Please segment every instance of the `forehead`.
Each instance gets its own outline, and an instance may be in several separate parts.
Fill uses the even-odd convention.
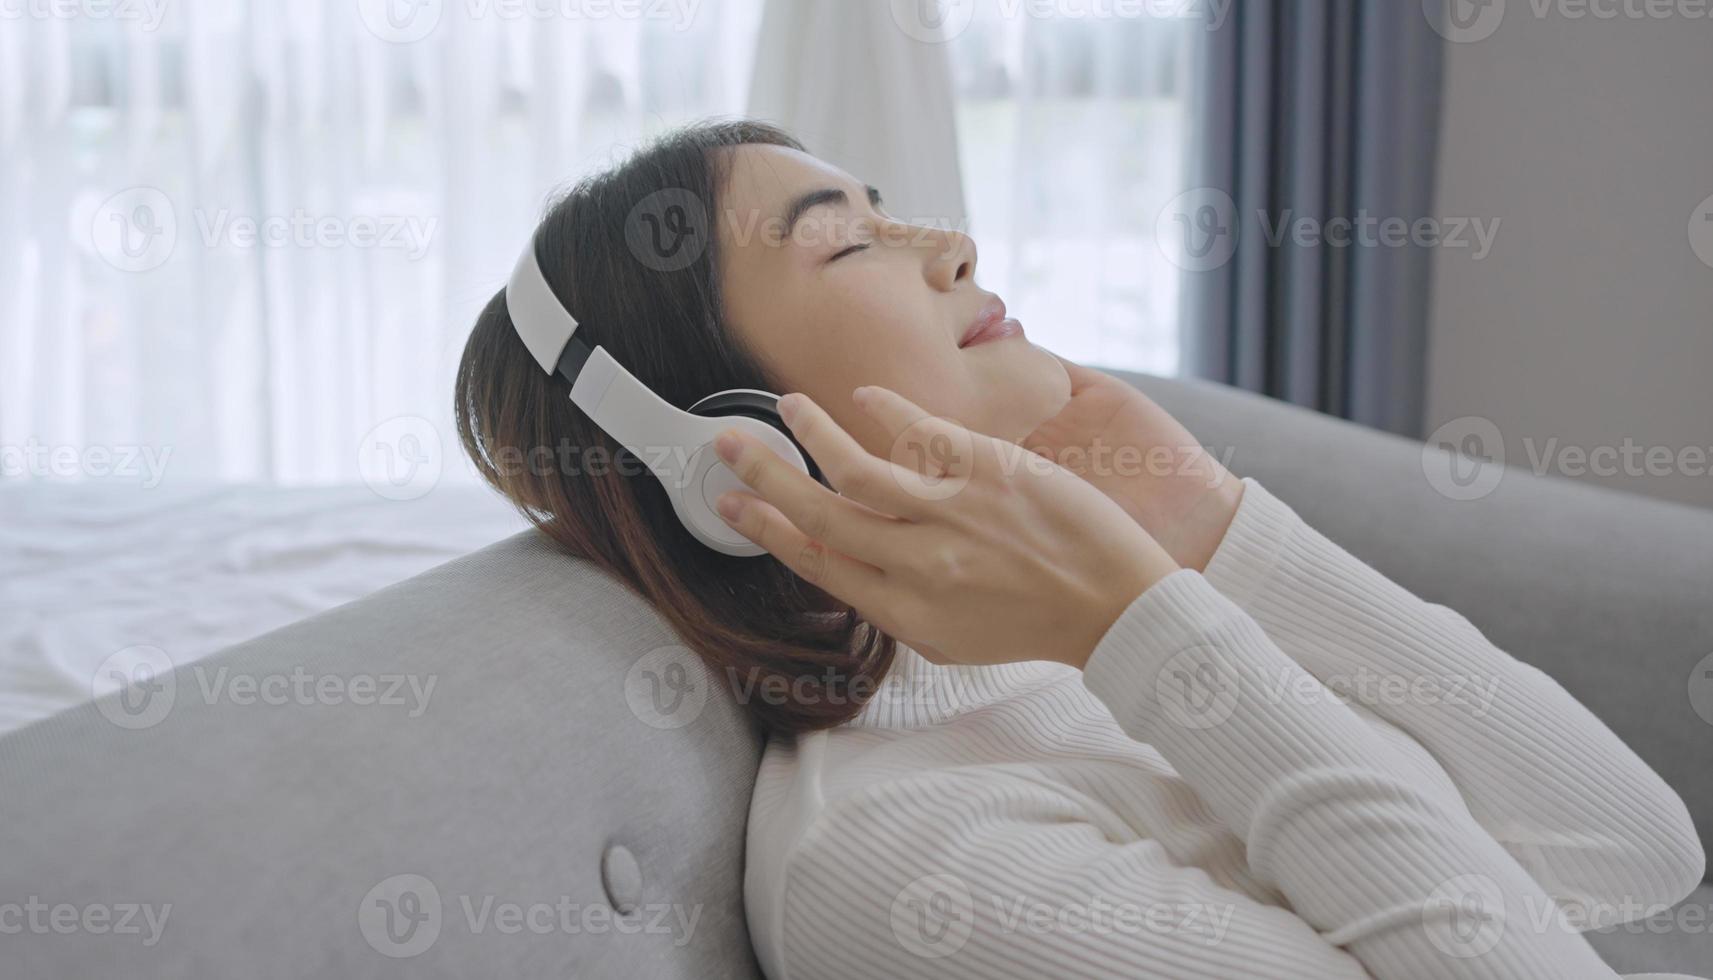
[[[843,188],[848,192],[863,187],[855,178],[841,169],[806,153],[787,147],[762,144],[746,144],[728,149],[729,165],[726,184],[722,189],[721,211],[743,218],[779,218],[795,198],[807,191],[825,187]],[[863,200],[860,194],[852,200]]]

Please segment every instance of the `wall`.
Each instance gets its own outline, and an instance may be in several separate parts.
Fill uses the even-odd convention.
[[[1713,4],[1684,0],[1651,7],[1636,0],[1595,0],[1599,11],[1669,11],[1670,17],[1571,18],[1576,4],[1501,0],[1504,18],[1489,37],[1448,44],[1437,213],[1501,220],[1489,254],[1475,259],[1472,249],[1442,249],[1436,256],[1426,427],[1430,432],[1454,419],[1477,416],[1496,425],[1509,463],[1713,508],[1713,457],[1713,435],[1713,135]],[[1616,473],[1580,475],[1577,452],[1603,448]],[[1481,426],[1466,420],[1447,428],[1454,439]],[[1690,239],[1693,216],[1701,254]],[[1657,446],[1651,467],[1643,449]]]

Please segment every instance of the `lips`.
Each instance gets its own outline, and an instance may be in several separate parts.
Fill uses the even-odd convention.
[[[1022,331],[1021,325],[1017,320],[1006,317],[1006,306],[1001,298],[994,296],[987,301],[965,330],[958,343],[960,349],[1002,338],[1020,335]]]

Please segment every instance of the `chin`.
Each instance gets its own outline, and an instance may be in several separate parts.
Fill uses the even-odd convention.
[[[991,424],[983,434],[1018,443],[1042,424],[1059,413],[1071,399],[1071,382],[1063,366],[1052,353],[1027,341],[1017,344],[1018,354],[1007,358],[1003,377],[996,379],[991,389],[996,393]]]

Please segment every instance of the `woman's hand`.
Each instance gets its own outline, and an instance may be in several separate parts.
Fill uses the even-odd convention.
[[[1104,373],[1059,357],[1072,382],[1072,397],[1063,410],[1023,439],[1022,446],[1056,462],[1100,489],[1152,535],[1180,566],[1203,571],[1235,515],[1243,485],[1166,411],[1131,385]]]
[[[838,493],[824,488],[749,435],[729,429],[716,440],[716,451],[754,492],[728,492],[718,502],[727,521],[807,581],[848,603],[871,623],[934,660],[978,664],[1047,659],[1080,666],[1128,603],[1177,567],[1166,552],[1112,500],[1069,471],[1010,442],[993,439],[927,413],[888,388],[857,388],[855,401],[893,437],[891,460],[871,455],[807,397],[797,392],[780,399],[780,414]]]

